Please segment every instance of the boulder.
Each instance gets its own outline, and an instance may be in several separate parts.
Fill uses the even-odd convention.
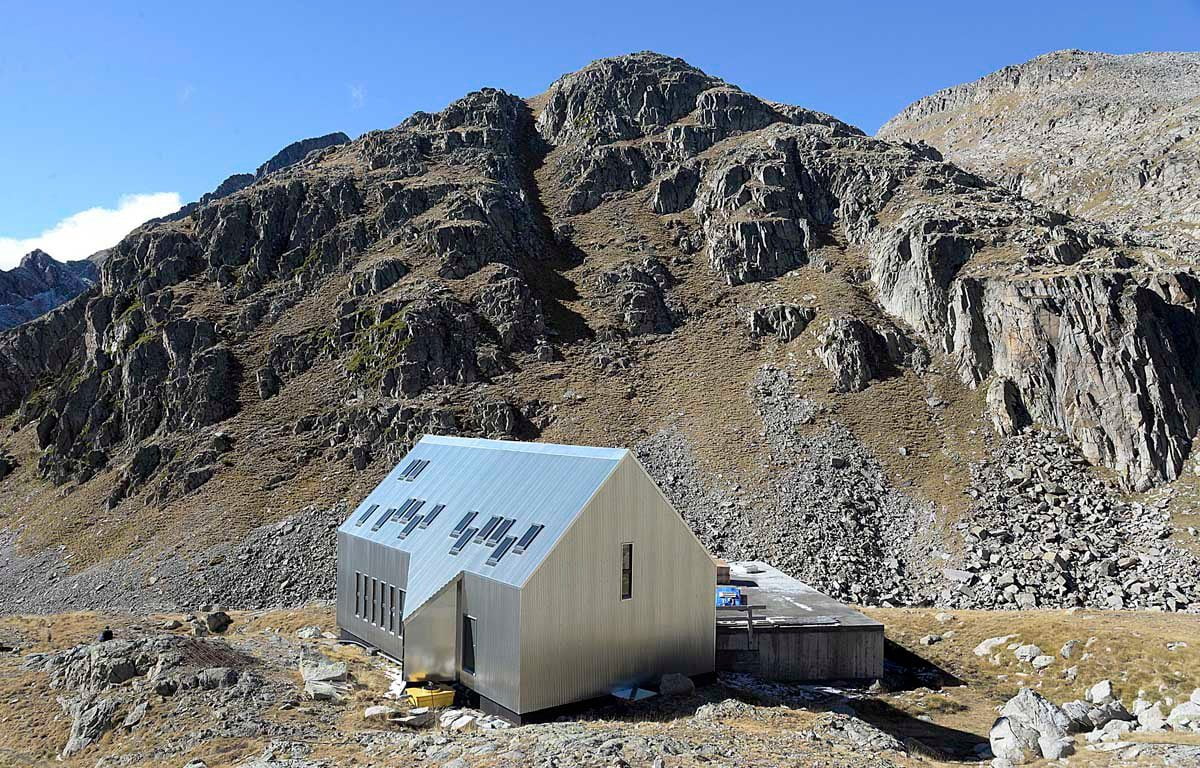
[[[299,668],[302,679],[306,682],[340,682],[347,680],[347,664],[343,662],[330,660],[319,652],[306,648],[302,650]]]
[[[1200,703],[1190,700],[1174,707],[1166,718],[1167,724],[1177,729],[1189,729],[1195,731],[1200,731]]]
[[[226,612],[218,610],[206,614],[204,618],[205,624],[210,631],[216,633],[222,633],[232,624],[232,620]]]
[[[85,749],[101,737],[103,733],[112,727],[116,706],[115,702],[109,699],[95,701],[59,699],[59,702],[68,716],[72,718],[72,723],[69,738],[59,757],[65,759]]]
[[[1168,724],[1166,716],[1162,711],[1161,703],[1155,703],[1145,707],[1136,715],[1138,724],[1138,730],[1150,732],[1163,731]]]
[[[979,657],[985,657],[990,655],[1017,637],[1016,635],[1005,635],[986,639],[977,645],[974,650],[974,654]]]
[[[1066,757],[1074,754],[1075,749],[1073,739],[1068,736],[1058,738],[1048,737],[1039,737],[1038,742],[1039,747],[1042,757],[1049,760],[1054,760]]]
[[[200,688],[207,690],[212,690],[231,687],[237,684],[240,676],[238,670],[228,667],[214,667],[201,670],[197,676],[197,682]]]
[[[1088,718],[1095,728],[1100,728],[1112,721],[1132,721],[1136,718],[1118,701],[1113,700],[1101,705],[1093,706],[1088,713]]]
[[[1033,644],[1025,644],[1020,646],[1014,651],[1014,655],[1020,660],[1027,663],[1031,662],[1039,656],[1043,655],[1041,649],[1037,646]]]
[[[818,339],[818,355],[833,377],[833,389],[838,392],[854,392],[864,390],[872,380],[880,379],[892,368],[885,341],[873,327],[861,319],[853,317],[833,318]]]
[[[759,337],[773,336],[783,342],[791,341],[800,336],[816,316],[816,310],[811,307],[787,304],[780,304],[759,307],[751,311],[748,317],[749,332],[752,336]]]
[[[1021,401],[1017,385],[1010,378],[998,377],[992,381],[987,390],[986,398],[987,408],[995,430],[1000,436],[1011,436],[1031,424],[1030,416]]]
[[[435,719],[435,714],[429,707],[419,707],[410,710],[407,714],[393,718],[393,722],[406,727],[415,729],[427,727],[433,723]]]
[[[675,673],[670,673],[662,676],[659,686],[659,694],[666,697],[691,695],[695,690],[695,686],[692,680],[688,677],[684,675]]]
[[[1097,725],[1089,718],[1089,713],[1093,708],[1089,702],[1079,700],[1064,703],[1060,708],[1070,721],[1068,728],[1068,733],[1081,733],[1093,730]]]
[[[1018,723],[1007,717],[1000,717],[993,725],[989,733],[989,741],[993,755],[999,760],[1003,760],[1012,765],[1020,765],[1032,762],[1040,756],[1039,736],[1037,732]]]
[[[1086,700],[1096,705],[1105,704],[1113,700],[1113,691],[1111,682],[1108,679],[1098,682],[1088,689],[1086,696]]]
[[[1017,695],[1008,701],[1000,710],[1001,715],[1037,732],[1040,736],[1055,739],[1066,736],[1071,725],[1071,720],[1063,711],[1040,694],[1029,688],[1022,688]]]
[[[148,701],[142,701],[131,708],[122,722],[121,727],[128,731],[133,729],[136,725],[140,723],[144,716],[148,706]]]
[[[304,688],[305,693],[311,700],[341,702],[345,697],[345,692],[343,687],[332,682],[313,680],[305,681]]]
[[[374,705],[365,709],[362,716],[364,720],[389,720],[399,712],[395,708],[383,705]]]

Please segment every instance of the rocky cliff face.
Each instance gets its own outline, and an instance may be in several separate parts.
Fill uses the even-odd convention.
[[[1196,147],[1200,126],[1200,55],[1193,53],[1145,53],[1120,56],[1072,50],[1047,54],[1020,65],[1007,67],[977,81],[949,88],[915,102],[881,128],[878,136],[891,140],[924,141],[938,148],[950,160],[1034,199],[1075,215],[1168,234],[1200,235],[1200,206],[1193,191],[1200,176],[1200,151]]]
[[[98,281],[98,270],[91,261],[58,262],[43,251],[35,250],[24,257],[16,268],[0,272],[0,330],[10,328],[39,316],[84,292]]]
[[[596,62],[528,101],[490,88],[470,94],[436,114],[417,113],[397,127],[307,153],[305,160],[127,237],[104,262],[99,289],[0,338],[0,405],[14,449],[9,488],[67,488],[52,503],[65,512],[47,523],[37,502],[12,500],[13,517],[48,544],[80,532],[76,504],[109,508],[80,558],[100,562],[144,535],[128,511],[145,508],[174,523],[153,534],[158,547],[177,543],[182,520],[192,543],[261,525],[303,505],[357,496],[379,478],[413,438],[429,431],[633,446],[713,552],[769,558],[834,593],[869,602],[938,599],[946,587],[934,561],[959,547],[933,524],[945,508],[971,513],[966,464],[986,452],[992,422],[1007,434],[1034,421],[1075,441],[1089,460],[1110,467],[1125,485],[1140,488],[1178,476],[1197,430],[1197,285],[1189,255],[1153,239],[1071,219],[943,160],[928,147],[884,142],[823,114],[766,102],[674,59],[647,53]],[[1103,603],[1111,584],[1079,578],[1080,589],[1055,592],[1054,604]],[[1150,588],[1128,598],[1131,604],[1164,605],[1169,594]],[[1185,555],[1163,554],[1181,572],[1200,567]],[[1200,597],[1173,587],[1168,598],[1179,608]],[[973,388],[995,388],[987,414]]]

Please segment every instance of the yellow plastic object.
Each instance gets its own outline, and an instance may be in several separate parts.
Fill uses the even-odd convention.
[[[452,706],[454,702],[454,690],[440,686],[433,688],[422,687],[418,688],[408,688],[405,692],[411,700],[414,707],[442,708]]]

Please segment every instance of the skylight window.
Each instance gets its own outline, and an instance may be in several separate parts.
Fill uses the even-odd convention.
[[[475,539],[475,543],[482,543],[487,539],[503,519],[501,516],[492,516],[479,532]]]
[[[413,518],[421,507],[425,504],[424,500],[413,499],[412,503],[404,514],[403,521],[407,521]]]
[[[469,528],[462,532],[462,533],[451,548],[449,554],[454,555],[458,555],[478,530],[474,528]]]
[[[409,479],[409,477],[420,463],[420,460],[414,459],[408,464],[398,477],[399,480],[403,481]]]
[[[416,460],[413,464],[409,466],[401,476],[401,479],[405,481],[412,481],[429,465],[430,461],[428,460]]]
[[[472,511],[466,514],[455,527],[450,534],[451,537],[457,537],[463,533],[479,513]]]
[[[495,548],[486,563],[489,566],[495,566],[505,555],[516,541],[516,537],[507,537]]]
[[[415,531],[421,522],[422,518],[419,516],[413,518],[402,530],[396,538],[403,539]]]
[[[428,513],[425,516],[419,527],[423,529],[427,528],[445,508],[445,504],[438,504]]]
[[[356,526],[362,526],[373,513],[380,507],[377,503],[369,507],[360,517],[356,523]]]
[[[398,514],[402,516],[407,513],[412,504],[417,501],[415,498],[408,498],[402,505],[399,509]]]
[[[487,542],[488,546],[493,546],[501,541],[515,522],[515,519],[507,518],[496,528],[488,538]]]
[[[377,531],[398,511],[394,508],[388,508],[385,512],[372,526],[372,531]]]
[[[535,524],[530,526],[517,543],[514,549],[515,554],[522,554],[527,550],[534,540],[544,527],[544,525],[539,524]]]

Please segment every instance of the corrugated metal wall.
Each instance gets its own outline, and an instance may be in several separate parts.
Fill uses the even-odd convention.
[[[715,568],[710,556],[631,454],[626,456],[520,593],[521,679],[519,706],[510,708],[523,713],[603,695],[616,686],[645,682],[664,672],[698,674],[713,671],[715,654]],[[621,600],[621,543],[634,542],[633,598]]]
[[[520,624],[520,594],[517,588],[471,573],[464,573],[461,582],[458,628],[459,645],[457,658],[460,680],[480,694],[515,712],[520,712],[519,704],[521,659]],[[463,615],[476,618],[476,636],[475,673],[471,674],[462,669],[461,624]]]
[[[388,620],[377,617],[373,622],[370,616],[356,615],[356,572],[375,579],[377,585],[390,585],[404,590],[408,568],[408,553],[350,535],[338,531],[337,539],[337,620],[340,627],[396,658],[403,658],[402,617],[396,616],[396,633],[387,630]]]

